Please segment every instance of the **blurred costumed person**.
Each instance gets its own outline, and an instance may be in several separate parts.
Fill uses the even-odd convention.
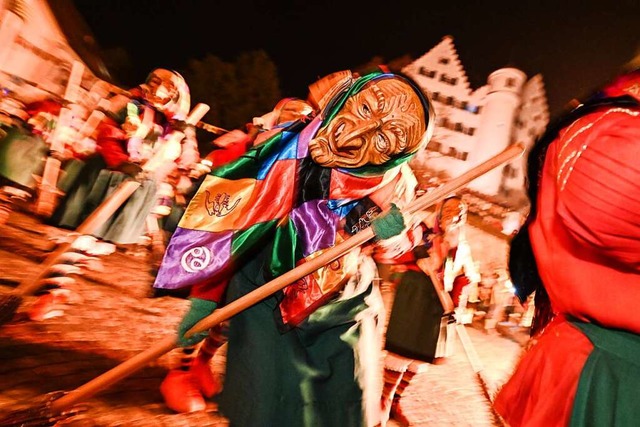
[[[477,289],[481,276],[475,263],[466,234],[467,214],[468,206],[460,197],[454,196],[447,199],[441,204],[435,222],[435,228],[436,234],[442,237],[443,244],[441,249],[444,256],[443,268],[439,273],[444,286],[444,290],[450,294],[454,308],[456,321],[465,324],[471,323],[473,313],[466,304],[471,300],[477,303]]]
[[[48,118],[42,120],[37,124],[29,121],[40,112],[32,105],[25,105],[9,92],[0,94],[0,186],[12,187],[31,195],[37,191],[37,177],[41,175],[44,168],[44,161],[48,150],[45,133],[50,131],[53,127],[56,115],[60,108],[58,104],[50,107],[51,112],[42,109],[42,118],[46,113]]]
[[[151,213],[161,225],[163,230],[169,233],[173,232],[187,205],[187,199],[191,194],[193,184],[193,180],[210,170],[210,168],[202,169],[201,159],[195,130],[193,126],[189,125],[184,130],[185,136],[181,144],[181,154],[175,162],[175,168],[169,171],[165,180],[159,184],[157,195],[157,202]]]
[[[523,302],[534,290],[536,314],[533,325],[531,343],[508,382],[500,389],[494,407],[511,426],[636,426],[640,417],[640,399],[637,392],[640,379],[640,316],[637,305],[640,300],[640,165],[640,71],[636,69],[617,78],[597,94],[560,119],[534,146],[528,158],[529,192],[532,208],[526,223],[511,243],[509,266],[517,296]]]
[[[395,200],[400,206],[413,197],[413,187],[404,185],[408,175],[415,180],[406,162],[427,143],[432,126],[432,109],[426,97],[411,81],[399,75],[381,72],[357,76],[346,70],[326,77],[311,85],[309,102],[317,113],[312,120],[298,120],[285,127],[272,129],[241,158],[214,171],[203,181],[172,238],[154,286],[159,287],[191,286],[190,307],[178,328],[180,346],[190,346],[207,337],[207,332],[185,340],[184,333],[225,301],[232,302],[371,224],[380,239],[405,231],[402,216],[396,208],[380,218],[375,217]],[[380,422],[381,365],[381,334],[375,325],[383,312],[379,291],[373,284],[374,269],[358,269],[359,250],[354,250],[330,266],[324,267],[230,319],[225,385],[220,398],[220,411],[236,426],[373,425]],[[203,410],[210,380],[208,340],[204,341],[189,371],[170,371],[161,388],[168,406],[177,411]]]
[[[3,137],[0,141],[0,175],[12,182],[12,184],[31,193],[36,193],[39,179],[42,174],[53,135],[59,126],[58,121],[62,106],[60,101],[49,98],[30,103],[25,106],[19,101],[9,95],[0,99],[0,116],[8,117],[0,123],[4,131]],[[83,148],[83,141],[78,141],[76,136],[82,124],[86,118],[86,109],[76,103],[70,106],[72,120],[59,136],[64,142],[64,152],[59,154],[62,161],[69,158],[80,157],[95,148],[90,146]]]
[[[392,282],[396,288],[385,336],[384,388],[382,399],[383,414],[388,417],[389,411],[396,419],[405,420],[401,405],[401,399],[404,391],[414,376],[427,369],[429,363],[434,363],[451,354],[451,332],[449,326],[456,322],[452,312],[458,308],[463,286],[469,282],[466,276],[474,267],[464,230],[467,216],[467,207],[460,197],[450,196],[438,204],[434,212],[425,217],[421,227],[416,229],[415,233],[392,238],[397,241],[396,245],[413,247],[410,251],[393,251],[403,253],[398,257],[388,258],[384,250],[378,251],[375,256],[381,279]],[[449,292],[451,296],[443,302],[442,292]],[[407,238],[415,240],[406,242]]]
[[[115,244],[125,245],[138,243],[146,232],[147,220],[151,211],[162,199],[162,194],[158,194],[158,187],[169,179],[170,174],[177,168],[175,161],[180,156],[182,149],[179,141],[174,141],[168,146],[169,136],[176,129],[183,130],[184,121],[189,111],[190,99],[188,87],[179,74],[168,70],[158,69],[151,73],[144,84],[131,90],[127,95],[118,94],[110,99],[109,109],[95,131],[96,143],[96,153],[86,157],[74,180],[66,184],[68,191],[47,222],[52,225],[73,230],[83,223],[124,181],[134,179],[140,180],[141,185],[108,219],[89,236],[81,236],[74,241],[70,252],[92,256],[107,255],[115,251]],[[55,294],[61,290],[58,283],[52,286],[48,285],[37,293],[38,297],[29,313],[30,319],[39,320],[61,314]],[[147,169],[145,173],[140,173],[147,162],[152,162]]]
[[[136,244],[145,232],[145,220],[158,199],[157,190],[158,185],[167,181],[169,176],[177,167],[176,162],[182,151],[179,141],[175,147],[165,147],[169,135],[175,130],[184,130],[184,123],[190,107],[189,90],[183,78],[176,72],[163,69],[157,69],[150,73],[145,83],[131,90],[129,96],[117,95],[111,101],[111,107],[97,129],[97,155],[88,159],[83,171],[52,217],[50,223],[64,228],[75,229],[125,180],[140,179],[142,186],[92,235],[96,238],[117,244]],[[140,175],[142,165],[152,160],[154,164],[144,176]]]

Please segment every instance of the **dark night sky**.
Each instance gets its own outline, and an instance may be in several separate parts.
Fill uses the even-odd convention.
[[[552,114],[558,113],[571,98],[583,96],[615,74],[640,48],[640,0],[610,1],[599,0],[575,1],[487,0],[341,1],[285,0],[73,0],[102,48],[124,47],[130,54],[140,83],[154,67],[181,69],[189,58],[199,58],[209,53],[230,61],[239,52],[263,48],[277,65],[284,96],[306,97],[306,87],[318,77],[334,71],[355,67],[378,55],[388,60],[407,54],[415,58],[427,52],[446,35],[451,35],[473,90],[484,84],[489,73],[504,66],[515,66],[531,76],[542,73]]]

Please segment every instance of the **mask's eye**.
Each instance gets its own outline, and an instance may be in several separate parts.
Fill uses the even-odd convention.
[[[374,145],[377,151],[380,152],[386,153],[388,151],[389,147],[389,142],[385,134],[381,132],[379,132],[375,134],[374,139]]]
[[[362,116],[365,118],[370,118],[371,116],[371,111],[369,107],[366,103],[363,103],[361,108]]]
[[[160,78],[156,76],[152,76],[149,80],[148,85],[153,88],[154,88],[160,85],[162,82]]]

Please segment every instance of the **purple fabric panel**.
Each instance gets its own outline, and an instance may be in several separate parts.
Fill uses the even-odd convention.
[[[298,142],[298,158],[305,158],[308,154],[308,146],[309,142],[316,134],[319,128],[322,124],[321,116],[317,116],[301,131]]]
[[[154,288],[177,289],[189,286],[205,281],[216,273],[229,261],[233,232],[214,233],[203,231],[186,229],[178,227],[170,241],[154,284]]]
[[[290,218],[296,230],[302,245],[304,258],[318,250],[327,248],[334,244],[339,223],[339,216],[331,211],[327,206],[327,200],[313,200],[307,202],[296,208],[290,213]]]

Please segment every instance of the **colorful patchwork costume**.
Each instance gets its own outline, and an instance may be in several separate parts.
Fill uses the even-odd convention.
[[[428,100],[414,84],[400,75],[376,72],[358,78],[347,72],[342,72],[318,106],[317,114],[266,133],[265,139],[235,161],[211,172],[192,200],[169,245],[155,284],[159,288],[191,287],[191,308],[181,325],[180,334],[225,301],[233,301],[304,262],[371,224],[375,217],[395,200],[400,204],[407,159],[424,146],[430,134],[433,113]],[[226,379],[220,402],[221,411],[236,426],[325,426],[372,425],[376,422],[363,401],[363,363],[371,353],[358,351],[369,299],[374,291],[370,280],[350,281],[357,269],[357,253],[351,253],[233,317],[230,322]],[[177,410],[202,409],[202,405],[173,405],[164,393],[169,406]],[[341,286],[348,282],[347,290],[340,292]]]

